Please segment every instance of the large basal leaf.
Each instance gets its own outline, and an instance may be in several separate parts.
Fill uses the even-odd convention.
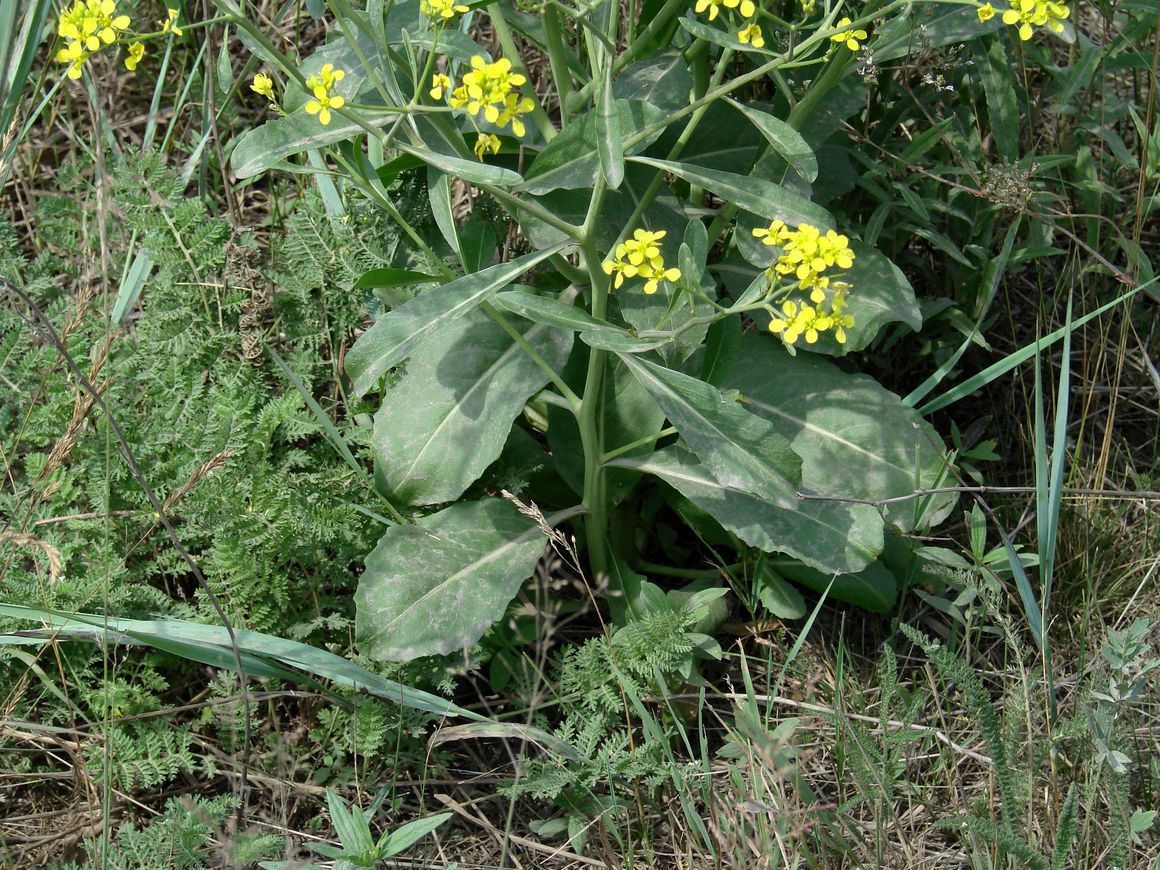
[[[670,172],[692,184],[702,186],[727,202],[770,220],[779,219],[791,224],[810,223],[824,230],[834,228],[834,221],[826,210],[784,187],[757,177],[695,166],[687,163],[637,156],[630,160]]]
[[[798,505],[797,487],[801,479],[801,461],[790,448],[789,441],[768,421],[747,410],[735,400],[725,396],[716,388],[697,379],[627,354],[621,354],[619,358],[653,397],[671,423],[720,483],[733,489],[753,494],[782,507],[793,509]]]
[[[377,482],[395,504],[428,505],[451,501],[459,497],[501,453],[514,420],[528,398],[544,385],[548,377],[502,327],[478,310],[452,324],[425,343],[422,352],[413,356],[398,379],[384,392],[382,409],[375,415],[373,441]],[[571,343],[571,334],[516,320],[513,324],[547,363],[558,369],[564,365]]]
[[[390,527],[368,557],[356,594],[356,633],[361,650],[376,660],[405,661],[428,655],[442,655],[471,646],[500,617],[525,580],[532,574],[545,546],[543,531],[507,500],[491,498],[476,502],[460,502],[415,524]]]
[[[911,408],[868,376],[844,372],[827,360],[811,354],[789,355],[775,338],[753,333],[742,336],[740,359],[725,383],[741,392],[747,408],[767,419],[778,433],[789,440],[802,461],[802,488],[819,495],[874,500],[905,496],[916,489],[944,485],[945,447],[933,428]],[[950,493],[933,497],[916,523],[915,510],[920,500],[889,503],[880,507],[887,519],[904,530],[933,526],[947,516],[957,499]]]
[[[418,296],[382,316],[355,343],[346,357],[345,368],[357,395],[366,393],[381,375],[408,357],[420,343],[477,308],[490,294],[513,282],[524,273],[559,250],[558,246],[542,250],[452,281]]]
[[[763,551],[786,553],[819,570],[831,573],[860,571],[876,558],[883,546],[883,522],[871,506],[818,501],[801,501],[788,507],[770,502],[742,489],[724,484],[690,451],[678,444],[642,458],[615,459],[609,465],[633,468],[664,480],[746,543]]]

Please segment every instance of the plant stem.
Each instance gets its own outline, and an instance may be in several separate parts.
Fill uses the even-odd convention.
[[[578,414],[581,406],[581,400],[570,388],[559,373],[550,365],[528,341],[526,337],[515,328],[500,311],[488,302],[484,302],[481,309],[504,330],[548,377],[557,388],[574,414]]]
[[[568,68],[566,50],[563,40],[558,8],[549,5],[544,12],[544,23],[546,42],[553,79],[556,86],[560,108],[560,120],[561,128],[565,128],[571,115],[567,107],[572,88],[571,75]]]
[[[599,584],[602,577],[608,576],[609,560],[605,477],[602,461],[604,452],[601,425],[603,383],[607,361],[607,351],[591,348],[590,352],[582,401],[577,419],[583,448],[584,462],[583,504],[587,511],[586,522],[588,555],[594,583]],[[594,241],[590,234],[584,241],[582,249],[591,284],[590,314],[595,318],[602,319],[606,317],[609,288],[609,277],[603,274]]]

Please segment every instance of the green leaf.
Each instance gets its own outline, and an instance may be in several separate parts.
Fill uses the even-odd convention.
[[[619,115],[614,97],[612,86],[612,65],[611,58],[605,58],[603,80],[600,89],[598,110],[596,114],[596,139],[601,171],[610,190],[616,190],[624,179],[624,152]]]
[[[707,339],[701,360],[700,379],[717,387],[723,386],[739,355],[740,343],[742,331],[741,317],[736,315],[715,321],[708,330]]]
[[[807,608],[801,593],[770,568],[767,560],[763,560],[759,566],[758,583],[758,600],[771,614],[781,619],[798,619],[805,615]]]
[[[769,421],[775,430],[790,443],[802,460],[802,489],[816,495],[878,500],[908,495],[918,488],[940,487],[945,481],[947,460],[943,443],[932,427],[898,398],[866,375],[846,373],[824,358],[802,352],[792,357],[774,338],[752,333],[742,336],[739,362],[725,384],[740,391],[746,407]],[[904,530],[933,526],[946,517],[957,500],[953,494],[942,494],[925,502],[919,499],[889,503],[880,507],[886,518]]]
[[[558,251],[561,246],[554,246],[455,280],[415,297],[378,319],[372,327],[357,340],[346,357],[346,371],[357,395],[364,395],[380,376],[407,358],[420,343],[476,308],[495,291],[513,282],[522,274]]]
[[[590,347],[617,353],[644,353],[657,349],[667,342],[667,338],[654,338],[642,339],[625,332],[617,331],[598,330],[581,332],[579,336],[582,341]]]
[[[516,172],[509,169],[439,152],[426,144],[418,147],[397,141],[392,146],[446,173],[475,184],[483,184],[501,186],[517,186],[523,183],[523,178]]]
[[[413,525],[390,527],[366,560],[366,568],[356,591],[356,631],[362,650],[375,660],[408,661],[425,655],[441,655],[472,646],[494,622],[499,620],[524,581],[531,575],[543,552],[546,537],[540,527],[504,499],[490,498],[475,502],[460,502]]]
[[[818,162],[812,150],[798,131],[782,120],[766,112],[728,98],[725,101],[746,116],[763,136],[773,149],[807,182],[813,182],[818,174]]]
[[[614,95],[619,100],[637,100],[644,101],[666,112],[671,112],[687,106],[694,82],[689,71],[689,65],[681,51],[672,50],[662,52],[626,67],[617,77],[613,84]]]
[[[514,420],[523,408],[524,402],[547,382],[547,376],[498,324],[482,312],[475,311],[455,321],[428,340],[383,394],[382,408],[375,416],[372,444],[379,488],[398,504],[429,505],[451,501],[459,497],[501,453]],[[571,334],[517,321],[513,324],[551,366],[562,368],[571,345]]]
[[[789,442],[766,420],[750,412],[736,402],[723,396],[719,390],[699,380],[627,354],[620,354],[620,359],[657,402],[669,420],[716,479],[726,487],[756,495],[780,507],[793,509],[797,507],[796,487],[800,481],[801,461],[790,448]]]
[[[460,229],[458,234],[463,267],[465,274],[476,273],[491,265],[497,249],[497,238],[492,222],[479,216],[472,216]]]
[[[595,319],[576,305],[564,302],[553,296],[540,295],[528,290],[514,289],[496,294],[491,301],[497,306],[534,322],[575,331],[606,331],[619,333],[623,331],[608,322]]]
[[[871,506],[819,501],[794,501],[789,504],[780,504],[763,498],[735,485],[724,484],[691,452],[678,444],[641,458],[617,458],[608,465],[629,468],[661,478],[747,544],[764,551],[786,553],[819,570],[830,573],[858,571],[874,560],[883,547],[883,523]]]
[[[780,219],[792,224],[810,223],[824,230],[834,228],[834,221],[826,210],[782,186],[759,178],[718,170],[699,167],[692,164],[638,156],[630,160],[669,172],[691,183],[705,188],[727,202],[770,220]]]
[[[1012,68],[1004,39],[992,37],[986,51],[977,46],[974,54],[976,62],[980,69],[990,123],[989,128],[994,138],[999,158],[1005,163],[1013,163],[1018,160],[1020,123],[1020,117],[1015,90],[1012,79]]]
[[[391,857],[400,854],[422,838],[444,824],[454,815],[450,812],[444,812],[410,822],[391,832],[379,846],[380,857]]]
[[[194,661],[203,661],[202,653],[215,653],[215,666],[233,670],[234,664],[229,632],[225,627],[172,619],[152,620],[121,619],[99,614],[57,612],[45,609],[0,603],[0,614],[37,623],[47,622],[54,627],[46,632],[52,638],[63,632],[75,637],[94,638],[106,643],[124,642],[126,637],[147,645],[170,651]],[[430,693],[408,687],[370,671],[326,650],[284,638],[236,628],[234,634],[243,659],[250,654],[262,662],[269,659],[320,678],[329,679],[345,687],[366,691],[393,702],[442,716],[458,716],[481,722],[484,717]],[[304,679],[292,672],[279,669],[277,676]]]
[[[354,284],[355,289],[381,288],[422,283],[438,282],[443,280],[436,276],[409,270],[393,268],[377,268],[366,271]]]

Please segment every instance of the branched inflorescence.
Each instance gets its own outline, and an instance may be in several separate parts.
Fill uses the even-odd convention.
[[[849,286],[845,282],[833,279],[835,269],[845,270],[852,266],[855,256],[849,245],[849,238],[832,230],[824,234],[814,225],[801,224],[793,231],[784,221],[774,220],[767,228],[755,228],[751,233],[764,244],[780,248],[780,254],[765,272],[768,283],[766,308],[772,316],[769,329],[791,346],[802,336],[809,345],[815,343],[823,332],[831,330],[837,343],[846,343],[846,329],[853,326],[855,318],[847,311]],[[777,309],[773,305],[773,297],[779,290],[798,291],[808,293],[808,302],[785,298]]]
[[[120,34],[130,27],[129,15],[118,14],[116,0],[76,0],[73,4],[61,14],[58,24],[58,34],[65,42],[65,46],[57,52],[56,61],[68,64],[67,74],[70,79],[77,79],[81,77],[83,65],[91,55],[116,42]],[[134,70],[144,53],[143,43],[136,42],[131,45],[125,61],[127,69]]]
[[[485,121],[502,129],[509,126],[516,137],[523,137],[527,131],[521,116],[533,111],[535,104],[532,99],[521,95],[518,88],[526,83],[526,76],[512,70],[511,62],[506,57],[489,63],[479,54],[470,59],[471,70],[464,74],[460,86],[452,88],[453,80],[447,75],[440,73],[433,76],[430,92],[431,99],[440,100],[446,96],[449,107],[466,112],[474,120],[482,116]],[[501,143],[496,135],[479,131],[474,151],[480,160],[486,152],[499,153]]]
[[[615,249],[613,258],[603,262],[602,267],[605,274],[611,275],[615,274],[614,287],[619,290],[626,278],[640,277],[645,279],[644,292],[650,295],[656,293],[660,281],[675,282],[681,278],[680,269],[673,267],[666,268],[658,242],[665,237],[666,231],[647,231],[643,229],[635,229],[632,238],[621,243]]]

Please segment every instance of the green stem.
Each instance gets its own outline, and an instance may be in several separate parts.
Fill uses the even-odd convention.
[[[558,8],[550,5],[545,9],[543,18],[548,54],[553,80],[556,86],[560,107],[560,121],[562,129],[566,127],[571,114],[566,107],[572,91],[571,75],[568,67],[566,50],[563,40]]]
[[[583,236],[582,229],[560,218],[548,211],[538,204],[529,200],[522,199],[501,188],[490,185],[480,184],[476,186],[485,191],[507,207],[513,212],[521,210],[532,216],[565,233],[568,237],[579,241]]]
[[[604,454],[602,464],[606,464],[619,457],[640,448],[654,443],[665,437],[678,434],[678,430],[674,427],[667,427],[657,432],[617,448]]]
[[[531,84],[531,79],[498,3],[488,6],[488,15],[505,55],[512,64],[513,70],[525,76],[527,80],[521,90],[523,94],[533,100],[534,107],[531,113],[532,118],[545,140],[549,141],[557,135],[557,131],[543,108],[535,91]]]
[[[578,414],[582,404],[581,400],[567,384],[559,373],[552,367],[514,326],[507,319],[504,315],[488,302],[483,302],[482,308],[486,314],[494,320],[516,343],[548,377],[557,388],[574,414]]]
[[[588,552],[593,582],[599,584],[602,578],[609,575],[609,551],[606,509],[606,484],[602,461],[604,453],[601,426],[602,394],[608,352],[593,347],[590,351],[583,396],[577,420],[581,437],[584,459],[583,504],[587,511],[586,522]],[[590,236],[584,241],[582,249],[591,284],[591,298],[590,311],[594,318],[605,319],[609,292],[609,280],[600,267],[600,257]]]

